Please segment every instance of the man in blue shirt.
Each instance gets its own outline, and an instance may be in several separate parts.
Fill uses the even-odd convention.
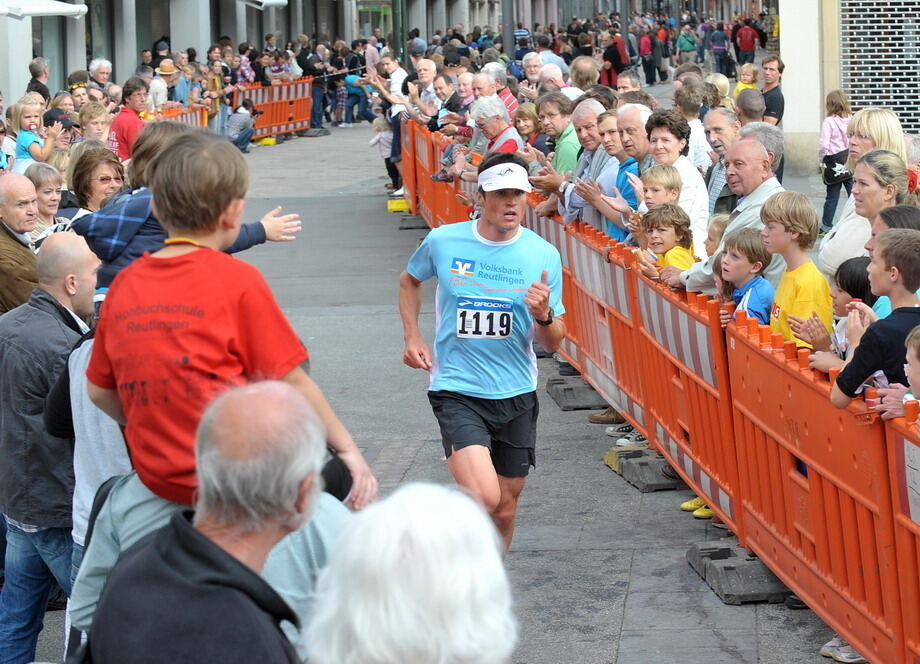
[[[511,153],[493,153],[478,168],[478,201],[482,214],[477,220],[443,226],[432,231],[412,256],[400,280],[399,306],[405,333],[404,364],[430,372],[429,400],[438,421],[449,468],[456,481],[476,495],[488,510],[508,547],[513,535],[517,503],[530,467],[535,465],[536,418],[538,413],[536,360],[531,344],[535,340],[550,351],[556,350],[564,336],[561,259],[557,249],[522,225],[526,193],[530,191],[526,161]],[[435,349],[433,355],[418,327],[423,281],[438,277]]]

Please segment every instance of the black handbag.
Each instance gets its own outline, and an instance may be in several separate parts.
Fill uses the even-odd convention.
[[[849,151],[846,149],[837,153],[823,157],[822,162],[822,179],[825,185],[831,185],[843,182],[851,178],[853,173],[846,167]]]

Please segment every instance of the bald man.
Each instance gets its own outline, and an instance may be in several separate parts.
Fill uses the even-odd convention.
[[[0,315],[24,303],[38,283],[38,276],[36,270],[36,258],[31,248],[29,233],[35,229],[38,217],[35,186],[23,174],[9,173],[0,178]]]
[[[49,591],[55,581],[69,596],[72,559],[72,506],[73,480],[72,441],[49,435],[43,421],[46,397],[63,369],[71,349],[89,329],[82,319],[92,314],[97,271],[100,263],[83,238],[71,233],[59,233],[48,237],[37,260],[37,285],[26,302],[0,317],[0,417],[4,424],[0,431],[0,509],[6,522],[5,592],[0,595],[0,651],[5,661],[32,661]]]

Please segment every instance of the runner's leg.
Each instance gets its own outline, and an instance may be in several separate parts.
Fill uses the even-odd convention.
[[[505,543],[505,552],[510,548],[515,528],[516,513],[519,499],[526,482],[527,477],[506,477],[499,475],[497,477],[501,492],[501,497],[498,507],[492,513],[493,520]]]
[[[454,450],[447,460],[448,466],[456,482],[472,492],[481,502],[490,515],[494,515],[495,510],[501,505],[502,491],[500,485],[500,479],[494,468],[489,448],[482,445],[470,445],[459,450]]]

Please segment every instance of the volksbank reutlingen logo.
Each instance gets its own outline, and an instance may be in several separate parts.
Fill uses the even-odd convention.
[[[452,266],[450,270],[451,273],[463,276],[474,276],[475,267],[477,262],[461,258],[452,258]]]

